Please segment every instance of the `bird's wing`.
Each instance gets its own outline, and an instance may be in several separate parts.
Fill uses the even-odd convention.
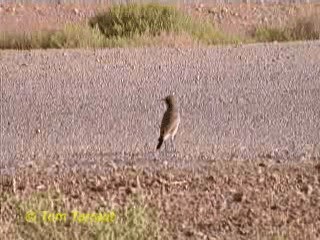
[[[166,133],[170,133],[175,130],[180,121],[179,115],[168,111],[166,111],[163,117],[160,130],[160,135],[162,136],[166,134]]]

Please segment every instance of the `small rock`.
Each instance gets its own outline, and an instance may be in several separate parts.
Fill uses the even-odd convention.
[[[244,194],[240,192],[236,193],[233,195],[233,200],[236,202],[241,202],[243,200]]]
[[[35,188],[37,188],[37,190],[44,190],[46,187],[43,185],[39,185]]]
[[[188,230],[185,231],[185,236],[190,237],[194,236],[194,232],[193,231],[188,229]]]
[[[313,191],[313,189],[311,185],[304,185],[301,190],[301,191],[307,195],[311,195]]]
[[[272,157],[271,153],[267,153],[265,156],[266,158],[271,159]]]
[[[16,186],[18,190],[21,190],[19,191],[25,190],[26,186],[27,185],[19,184],[20,185]]]
[[[26,163],[26,166],[29,168],[31,168],[35,166],[35,163],[32,161],[30,161]]]
[[[215,180],[214,176],[211,175],[207,177],[207,180],[210,181],[215,181]]]
[[[265,179],[262,177],[261,176],[258,180],[258,183],[263,184],[261,183],[265,182]]]
[[[261,163],[258,164],[259,167],[266,167],[266,164],[261,162]]]
[[[78,15],[80,13],[79,9],[75,8],[74,7],[73,12],[74,14]]]
[[[97,192],[102,192],[104,189],[102,185],[94,185],[96,186],[92,186],[91,189],[92,191]]]
[[[277,205],[273,204],[275,205],[271,205],[270,208],[272,210],[276,210],[278,208]]]
[[[229,12],[228,8],[224,7],[221,9],[221,13],[228,13]]]
[[[126,194],[129,194],[127,195],[132,194],[136,193],[136,189],[132,187],[127,187],[125,190]]]

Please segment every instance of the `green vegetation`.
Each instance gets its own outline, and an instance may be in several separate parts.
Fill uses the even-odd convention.
[[[222,31],[215,28],[213,24],[202,18],[194,18],[185,13],[171,6],[166,6],[155,4],[129,4],[127,5],[116,5],[111,7],[108,11],[102,12],[91,18],[87,24],[72,24],[66,25],[63,29],[54,31],[44,31],[29,33],[10,33],[4,32],[0,33],[0,49],[12,49],[65,48],[97,48],[151,46],[160,45],[170,46],[171,45],[195,45],[202,44],[206,45],[219,44],[226,44],[244,42],[293,41],[300,40],[312,40],[320,38],[320,18],[318,15],[306,17],[298,20],[287,26],[280,27],[260,26],[256,27],[249,36],[241,39],[237,36],[228,36]]]
[[[23,34],[4,33],[0,34],[0,49],[19,49],[48,48],[92,48],[115,47],[150,45],[159,45],[167,39],[171,42],[181,41],[181,43],[212,44],[234,43],[238,41],[236,38],[229,37],[214,28],[214,26],[205,20],[195,19],[173,7],[154,4],[138,5],[140,4],[130,4],[126,5],[118,5],[111,7],[108,11],[99,13],[89,21],[89,25],[68,25],[63,29],[59,31],[27,33]]]
[[[49,192],[35,194],[27,198],[19,199],[12,195],[4,195],[0,196],[2,206],[1,215],[1,223],[2,233],[9,239],[33,239],[37,240],[56,239],[135,239],[160,239],[160,234],[159,225],[155,213],[150,210],[143,202],[137,198],[130,199],[125,206],[118,209],[113,209],[97,204],[97,209],[87,209],[82,205],[78,204],[74,205],[70,199],[62,195]],[[94,214],[92,216],[99,216],[99,213],[111,214],[106,216],[113,216],[108,218],[94,218],[90,218],[84,218],[79,215],[84,214]]]
[[[164,34],[186,34],[192,37],[196,41],[207,44],[214,44],[228,42],[232,42],[232,39],[228,38],[223,34],[214,28],[214,26],[205,20],[197,20],[180,11],[173,7],[154,4],[143,5],[135,4],[130,4],[128,5],[120,5],[112,7],[109,11],[101,13],[91,19],[89,23],[91,27],[97,26],[107,39],[117,38],[118,39],[127,38],[131,39],[135,37],[147,36],[152,38]]]
[[[4,33],[0,34],[0,49],[32,49],[45,48],[43,49],[52,48],[75,48],[98,47],[103,46],[105,39],[101,33],[97,29],[93,29],[88,26],[71,24],[67,24],[62,30],[56,31],[42,31],[31,33],[18,34],[14,33]]]

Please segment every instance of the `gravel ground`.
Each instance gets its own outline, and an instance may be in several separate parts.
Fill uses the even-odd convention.
[[[106,159],[125,163],[128,159],[139,161],[162,158],[163,154],[154,154],[158,136],[160,121],[166,106],[159,99],[172,92],[177,95],[181,109],[182,120],[176,141],[178,154],[170,163],[183,165],[195,159],[205,160],[239,158],[271,158],[279,160],[291,160],[320,159],[320,41],[303,43],[268,44],[190,49],[157,48],[98,50],[0,51],[1,90],[1,149],[2,169],[22,163],[43,159],[52,162],[59,159],[71,164],[89,163]]]

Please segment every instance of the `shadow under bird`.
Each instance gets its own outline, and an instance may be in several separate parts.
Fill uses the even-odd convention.
[[[179,111],[175,97],[172,95],[170,95],[163,99],[162,100],[166,102],[167,108],[166,112],[165,112],[161,123],[160,132],[160,136],[158,140],[158,144],[156,149],[159,150],[164,142],[168,139],[169,139],[170,137],[173,148],[175,149],[174,139],[178,129],[180,122],[180,116]]]

